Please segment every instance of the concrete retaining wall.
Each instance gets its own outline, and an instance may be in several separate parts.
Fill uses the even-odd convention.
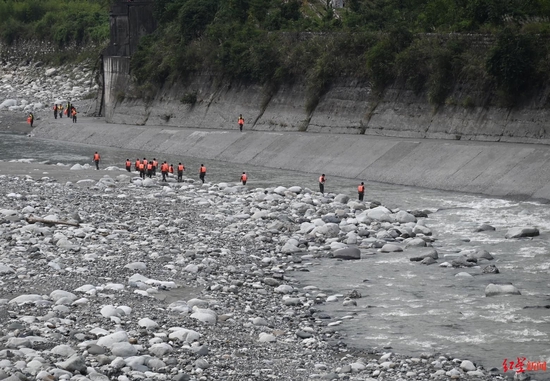
[[[545,145],[532,145],[500,143],[401,139],[339,134],[339,135],[292,132],[247,132],[161,127],[147,127],[105,124],[101,120],[91,124],[84,120],[78,126],[70,127],[58,124],[44,125],[34,130],[36,137],[127,149],[144,150],[245,164],[354,178],[358,180],[374,181],[436,189],[479,193],[498,196],[512,196],[550,200],[550,147]]]

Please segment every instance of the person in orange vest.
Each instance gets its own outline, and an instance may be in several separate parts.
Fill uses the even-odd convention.
[[[157,162],[156,158],[153,158],[152,164],[153,166],[153,176],[156,176],[156,172],[158,165],[158,160]]]
[[[93,161],[95,162],[96,166],[96,170],[99,170],[99,166],[100,156],[97,151],[96,151],[93,157]]]
[[[129,172],[131,172],[131,162],[128,158],[126,161],[126,170]]]
[[[74,107],[72,107],[72,111],[71,112],[73,123],[76,123],[77,121],[77,115],[76,108]]]
[[[161,166],[162,181],[165,182],[167,181],[166,178],[168,171],[169,166],[168,165],[166,162],[167,161],[164,161]]]
[[[324,186],[326,181],[325,174],[322,174],[319,178],[319,188],[321,193],[324,194]]]
[[[242,114],[240,114],[238,121],[239,127],[241,132],[242,132],[244,124],[244,117],[243,119]]]
[[[29,117],[28,115],[27,122],[31,125],[29,126],[33,127],[34,120],[34,116],[33,113],[29,113]]]
[[[138,157],[135,162],[135,171],[138,171],[139,173],[140,167],[140,160]]]
[[[146,167],[144,161],[141,161],[139,164],[139,166],[140,178],[145,179],[145,171]]]
[[[54,104],[53,109],[54,114],[54,118],[57,119],[58,113],[58,108],[57,104]]]
[[[146,170],[147,168],[147,166],[148,162],[146,158],[142,158],[144,159],[142,161],[145,167]]]
[[[177,180],[178,182],[182,182],[183,180],[182,181],[183,172],[185,169],[184,165],[180,162],[178,165],[177,170]]]
[[[150,178],[152,178],[153,170],[153,165],[152,161],[150,162],[148,162],[147,167],[147,176]]]
[[[360,182],[362,183],[358,186],[358,197],[359,201],[363,201],[365,189],[364,182]]]
[[[201,166],[199,170],[199,177],[203,184],[204,184],[206,172],[206,167],[202,163]]]
[[[241,181],[243,185],[246,185],[247,179],[247,174],[244,172],[243,172],[240,178]]]
[[[169,172],[170,174],[174,174],[174,169],[173,164],[170,164],[169,168]]]

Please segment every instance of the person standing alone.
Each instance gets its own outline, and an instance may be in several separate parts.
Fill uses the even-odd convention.
[[[177,180],[178,182],[182,182],[183,181],[182,176],[183,178],[183,172],[185,169],[184,165],[180,162],[178,165],[177,171]]]
[[[33,126],[34,120],[34,116],[32,112],[30,113],[29,114],[29,115],[27,119],[27,121],[30,125],[31,129]]]
[[[363,202],[364,196],[365,189],[364,182],[360,182],[362,183],[358,186],[358,200]]]
[[[319,188],[321,193],[324,194],[324,186],[326,181],[325,174],[322,174],[319,178]]]
[[[240,114],[238,121],[239,127],[241,132],[242,132],[244,124],[244,117],[243,119],[242,114]]]
[[[201,166],[199,170],[199,177],[203,184],[204,184],[206,172],[206,167],[202,163]]]
[[[100,156],[97,151],[96,151],[93,157],[93,161],[95,162],[96,166],[96,170],[99,170],[99,162],[101,158],[100,157]]]
[[[244,172],[243,172],[240,178],[240,179],[242,183],[242,185],[246,185],[247,179],[247,174]]]

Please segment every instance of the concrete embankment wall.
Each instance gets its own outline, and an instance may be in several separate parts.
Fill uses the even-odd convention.
[[[374,181],[436,189],[479,193],[498,196],[517,196],[529,198],[550,200],[550,147],[545,145],[532,145],[501,143],[400,139],[359,135],[265,132],[229,130],[200,130],[183,128],[131,126],[106,124],[101,121],[88,122],[84,119],[82,123],[69,127],[55,123],[45,124],[34,130],[35,137],[126,149],[143,150],[208,159],[275,168],[355,178],[359,181]]]
[[[550,91],[544,90],[530,102],[513,109],[479,106],[465,107],[454,101],[436,108],[428,103],[426,93],[416,94],[411,90],[397,87],[388,88],[381,97],[373,94],[370,84],[350,78],[336,79],[311,112],[307,112],[309,95],[306,85],[298,82],[280,87],[273,93],[259,86],[234,84],[221,84],[215,75],[202,74],[195,77],[187,84],[164,88],[143,101],[143,95],[131,85],[118,88],[119,99],[109,106],[112,110],[107,116],[109,122],[141,125],[227,129],[236,125],[239,114],[245,116],[245,129],[257,131],[301,131],[337,134],[350,134],[412,138],[424,138],[550,144]],[[190,94],[196,94],[196,102],[192,105],[181,102]],[[458,88],[449,96],[449,100],[465,98]],[[128,72],[120,72],[120,77],[128,77]],[[116,81],[117,74],[110,76]]]

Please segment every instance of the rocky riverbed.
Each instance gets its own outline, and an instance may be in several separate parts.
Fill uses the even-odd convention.
[[[90,104],[97,93],[98,86],[94,79],[94,69],[92,63],[87,61],[80,63],[68,64],[57,67],[48,66],[41,61],[19,61],[16,56],[4,57],[3,63],[0,67],[0,131],[8,131],[16,133],[29,133],[31,129],[26,122],[27,115],[31,112],[35,115],[35,126],[40,125],[41,121],[47,118],[53,118],[53,112],[52,108],[54,104],[65,104],[69,101],[74,104],[80,115],[85,115],[90,108]]]
[[[143,180],[114,166],[96,172],[87,166],[60,166],[2,162],[0,166],[0,193],[3,201],[0,212],[0,380],[314,380],[397,380],[458,379],[497,380],[503,377],[465,359],[458,359],[449,354],[425,354],[413,359],[393,353],[391,349],[358,351],[345,345],[340,327],[354,322],[352,315],[337,319],[319,310],[322,304],[336,301],[351,307],[361,295],[352,289],[348,295],[334,296],[323,293],[323,279],[315,286],[302,287],[295,279],[296,272],[308,271],[314,258],[331,256],[335,260],[359,260],[363,256],[410,248],[430,262],[437,254],[430,244],[436,239],[423,222],[423,211],[393,211],[376,204],[357,202],[344,195],[324,195],[299,186],[254,189],[233,183],[202,184],[186,178],[182,184],[171,178],[166,184],[156,178]]]

